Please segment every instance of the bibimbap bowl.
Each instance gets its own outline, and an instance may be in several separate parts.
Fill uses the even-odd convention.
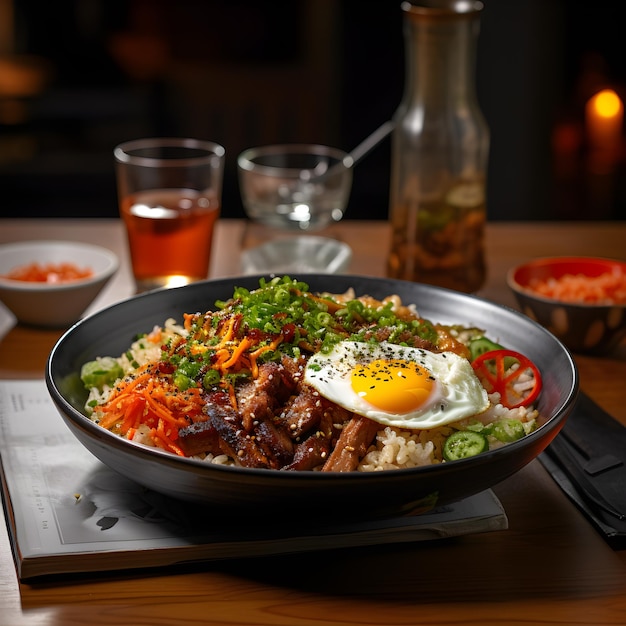
[[[100,356],[123,354],[134,339],[171,318],[182,322],[183,314],[213,310],[216,302],[231,298],[234,287],[258,288],[261,275],[206,281],[172,289],[149,292],[111,306],[77,323],[58,340],[49,357],[45,374],[49,392],[64,421],[81,443],[106,465],[151,490],[176,498],[209,507],[222,517],[247,515],[255,519],[290,518],[368,518],[422,511],[469,497],[501,482],[537,457],[559,432],[573,406],[578,390],[578,374],[570,353],[550,332],[520,313],[470,295],[426,285],[387,279],[342,275],[298,275],[297,279],[306,282],[311,292],[341,294],[353,289],[356,296],[367,295],[380,299],[397,294],[405,305],[414,304],[422,317],[439,323],[484,328],[495,341],[530,358],[542,373],[543,389],[535,404],[543,420],[536,429],[520,439],[472,457],[420,467],[369,472],[332,472],[265,469],[212,464],[125,439],[93,422],[86,415],[85,405],[87,393],[79,378],[82,365]]]

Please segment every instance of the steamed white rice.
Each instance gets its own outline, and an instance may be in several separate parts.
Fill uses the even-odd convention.
[[[425,430],[409,431],[391,427],[387,427],[377,433],[376,440],[359,465],[358,471],[368,472],[395,469],[400,469],[437,464],[443,462],[443,446],[445,441],[455,430],[462,429],[473,421],[479,421],[486,425],[504,418],[516,419],[522,422],[527,433],[535,429],[538,412],[532,407],[521,407],[509,409],[500,404],[500,394],[494,393],[489,395],[490,407],[483,413],[456,423],[452,426],[446,426]],[[505,444],[489,436],[489,448],[494,449]]]

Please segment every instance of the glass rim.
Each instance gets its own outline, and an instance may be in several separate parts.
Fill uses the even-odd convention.
[[[338,160],[334,167],[341,163],[346,169],[350,169],[352,165],[352,159],[348,153],[341,149],[321,144],[291,143],[293,144],[276,144],[249,148],[240,153],[236,161],[241,170],[274,176],[279,173],[296,175],[307,168],[265,165],[254,162],[253,159],[260,157],[283,155],[292,155],[328,157]]]
[[[412,1],[406,0],[401,3],[401,10],[410,17],[419,18],[443,19],[450,18],[475,17],[483,11],[484,7],[482,0],[452,0],[446,4],[439,2],[434,2],[431,0]]]
[[[143,166],[147,167],[174,166],[180,167],[213,162],[217,156],[221,161],[225,155],[225,148],[218,143],[212,141],[189,138],[167,138],[150,138],[130,140],[119,144],[113,150],[114,157],[117,162],[123,164]],[[149,156],[133,154],[133,151],[154,149],[155,148],[179,148],[199,151],[198,155],[190,155],[172,158],[157,156]]]

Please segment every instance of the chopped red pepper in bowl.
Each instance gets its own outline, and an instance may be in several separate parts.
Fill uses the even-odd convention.
[[[510,269],[507,275],[507,282],[515,297],[522,312],[542,325],[574,352],[601,355],[608,354],[626,338],[626,261],[596,257],[548,257],[533,259]]]
[[[9,272],[4,275],[4,278],[14,280],[55,284],[75,280],[79,280],[93,276],[93,270],[88,267],[82,268],[73,263],[68,262],[56,263],[39,263],[35,262],[26,265],[22,265],[12,268]]]
[[[0,244],[0,301],[13,315],[18,323],[37,327],[58,328],[68,327],[79,319],[118,270],[119,260],[113,252],[105,247],[73,241],[37,240]]]

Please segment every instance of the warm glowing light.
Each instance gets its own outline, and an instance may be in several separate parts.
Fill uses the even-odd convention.
[[[606,89],[594,95],[591,100],[593,104],[591,104],[598,115],[605,118],[612,118],[618,116],[622,108],[621,100],[614,90]]]
[[[621,145],[624,108],[622,101],[614,90],[604,88],[589,99],[586,108],[586,128],[590,147],[594,150],[616,153]]]
[[[177,275],[173,275],[168,277],[164,286],[164,287],[169,288],[185,286],[191,282],[188,276]]]

